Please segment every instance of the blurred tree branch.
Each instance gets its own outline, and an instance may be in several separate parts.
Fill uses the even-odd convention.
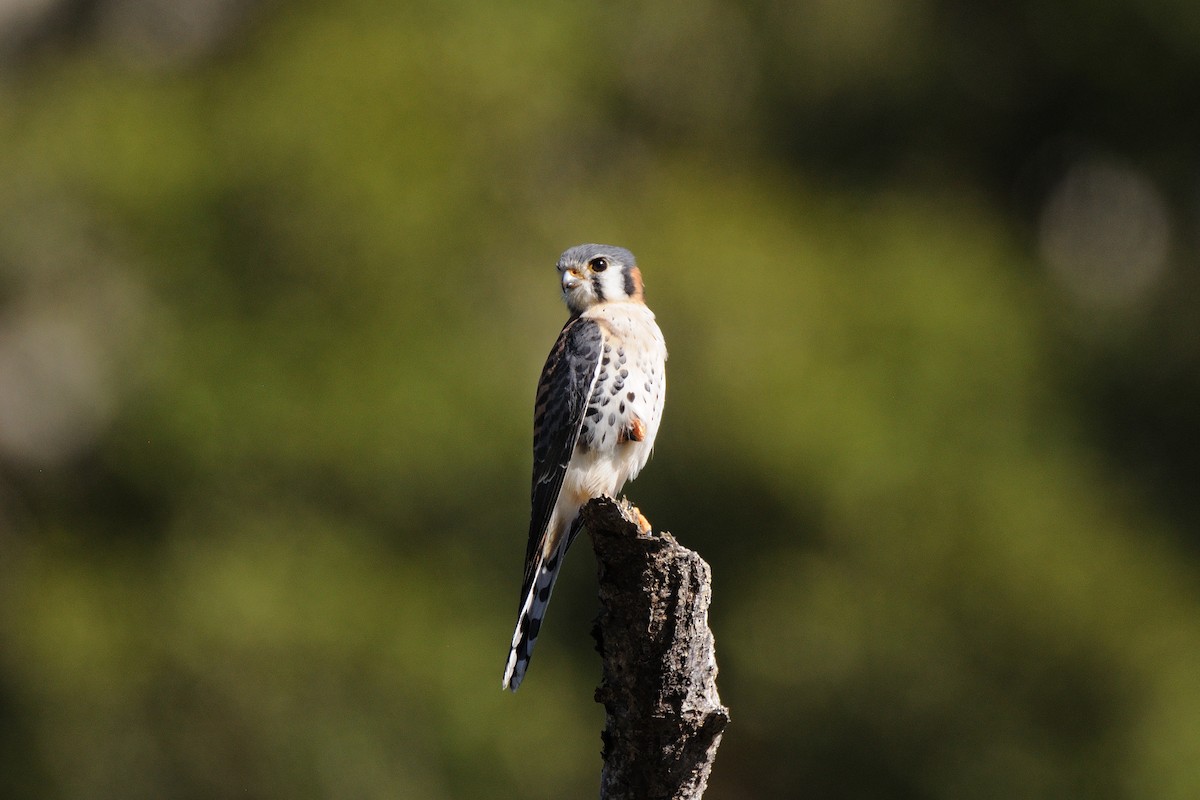
[[[722,733],[729,720],[728,710],[721,704],[715,682],[717,671],[712,634],[707,624],[711,595],[710,566],[694,552],[679,545],[669,533],[640,535],[635,513],[627,502],[598,497],[582,511],[597,556],[601,610],[593,633],[603,660],[603,678],[595,698],[606,708],[606,726],[603,736],[601,800],[693,799],[702,797]]]

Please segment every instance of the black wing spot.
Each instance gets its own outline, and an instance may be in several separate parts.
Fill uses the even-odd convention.
[[[541,419],[535,431],[531,518],[527,560],[533,561],[536,550],[541,544],[562,486],[563,479],[575,447],[590,447],[595,426],[585,427],[585,422],[602,417],[600,409],[590,414],[590,406],[607,396],[607,386],[595,386],[601,351],[607,346],[601,326],[593,320],[574,315],[564,326],[545,364],[535,404],[535,415]],[[551,561],[544,569],[553,570],[556,562]]]

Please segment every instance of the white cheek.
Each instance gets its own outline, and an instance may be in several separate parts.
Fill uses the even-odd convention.
[[[621,270],[615,267],[611,267],[601,275],[601,283],[603,292],[606,300],[613,301],[625,299],[627,298],[624,285],[624,277]]]

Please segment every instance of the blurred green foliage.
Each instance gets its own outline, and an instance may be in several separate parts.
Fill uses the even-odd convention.
[[[33,798],[565,797],[595,793],[602,712],[590,699],[599,672],[587,633],[595,602],[586,543],[570,561],[528,682],[515,697],[498,690],[524,553],[532,388],[563,316],[552,265],[561,249],[586,240],[625,244],[638,254],[671,354],[668,411],[653,463],[629,492],[653,520],[711,561],[722,695],[732,712],[709,797],[1193,799],[1200,790],[1200,592],[1197,588],[1197,454],[1181,438],[1200,429],[1194,180],[1200,8],[1184,2],[1012,3],[1003,11],[939,3],[414,4],[342,0],[268,7],[224,46],[191,64],[152,64],[85,30],[29,49],[0,76],[0,649],[0,795]],[[1145,286],[1099,306],[1072,289],[1075,264],[1047,269],[1045,204],[1064,174],[1099,157],[1161,196],[1173,245]]]

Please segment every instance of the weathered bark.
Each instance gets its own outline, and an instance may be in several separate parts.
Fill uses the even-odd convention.
[[[729,720],[728,710],[721,705],[715,682],[717,672],[713,638],[707,622],[711,594],[710,567],[697,554],[679,545],[669,533],[641,535],[629,504],[599,497],[586,506],[582,514],[597,556],[601,610],[593,632],[603,661],[602,683],[595,696],[606,708],[606,728],[603,734],[601,800],[693,800],[702,797],[723,731]]]

